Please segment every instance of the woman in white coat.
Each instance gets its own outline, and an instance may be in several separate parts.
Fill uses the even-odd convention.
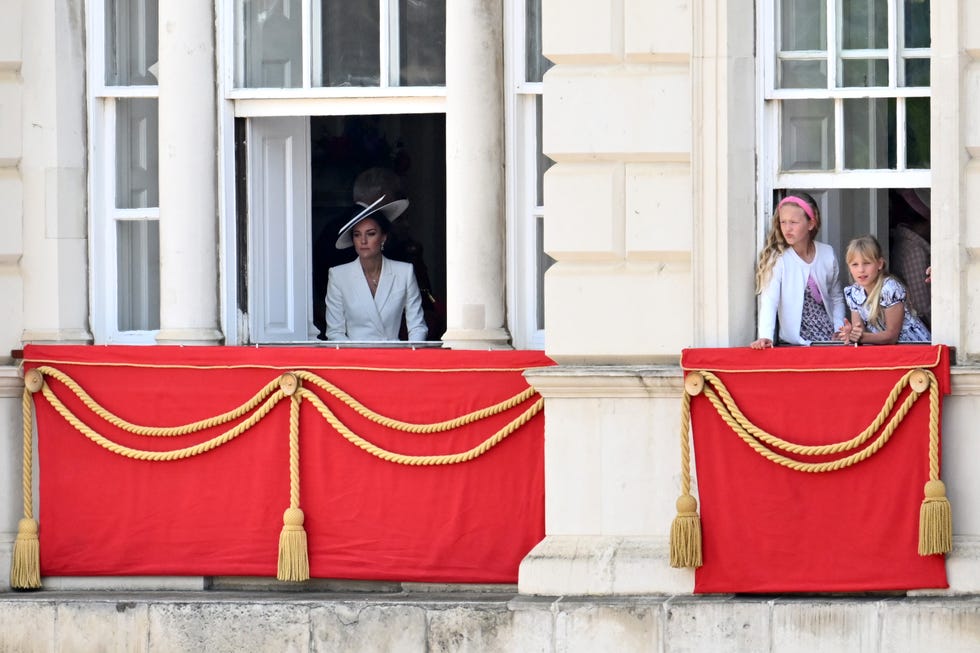
[[[336,245],[338,249],[354,246],[358,258],[352,262],[329,269],[326,302],[327,339],[335,341],[398,341],[402,316],[404,315],[409,341],[424,341],[427,336],[427,327],[423,317],[420,294],[412,264],[387,259],[382,253],[391,222],[407,208],[408,201],[403,199],[382,204],[385,196],[381,197],[358,213],[340,230]]]

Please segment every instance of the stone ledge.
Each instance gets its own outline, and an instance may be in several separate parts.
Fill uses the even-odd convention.
[[[526,597],[507,592],[461,596],[458,592],[363,596],[342,593],[282,594],[230,592],[83,593],[45,591],[0,595],[0,649],[27,653],[56,650],[199,651],[214,653],[275,650],[330,651],[551,651],[557,653],[676,650],[793,652],[802,650],[865,651],[976,651],[980,642],[980,595],[950,598],[881,596],[690,596],[656,595],[608,597]]]

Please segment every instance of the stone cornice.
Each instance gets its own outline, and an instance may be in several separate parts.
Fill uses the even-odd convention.
[[[951,369],[951,382],[952,390],[951,394],[955,396],[975,396],[980,395],[980,366],[953,366]]]
[[[529,383],[545,398],[586,398],[615,397],[624,398],[681,397],[683,383],[683,373],[679,366],[645,366],[559,365],[553,367],[529,369],[524,373]],[[952,396],[980,396],[980,366],[952,366],[951,371]]]
[[[0,366],[0,397],[8,397],[21,398],[23,393],[24,385],[21,369],[16,366],[8,365],[6,366]]]
[[[609,397],[636,398],[663,397],[680,397],[683,385],[681,368],[674,366],[557,366],[532,369],[524,373],[529,382],[544,398]]]

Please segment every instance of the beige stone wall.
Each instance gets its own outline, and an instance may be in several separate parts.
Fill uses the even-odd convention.
[[[21,409],[22,383],[18,367],[9,354],[31,341],[89,342],[86,159],[85,63],[83,47],[84,17],[82,0],[45,0],[26,2],[15,0],[5,3],[0,28],[0,317],[0,498],[0,587],[9,587],[10,552],[23,507],[21,487],[23,446]]]
[[[7,4],[0,26],[0,235],[0,297],[0,313],[6,317],[0,321],[0,362],[8,360],[10,350],[19,348],[22,319],[23,284],[20,275],[19,265],[23,252],[23,181],[18,167],[23,155],[23,131],[22,109],[24,85],[20,75],[22,61],[21,2],[15,1]]]
[[[521,593],[617,594],[692,591],[693,574],[667,565],[667,535],[679,486],[679,411],[681,373],[676,364],[683,347],[747,344],[754,329],[752,274],[755,251],[755,112],[754,15],[751,1],[690,0],[674,2],[544,3],[544,51],[556,63],[544,83],[544,151],[557,162],[545,177],[545,250],[558,261],[546,275],[547,351],[561,366],[528,376],[546,398],[546,539],[525,559],[520,576]]]
[[[732,346],[749,341],[754,330],[753,266],[755,253],[755,84],[753,3],[744,1],[680,0],[673,2],[552,2],[544,1],[544,53],[557,65],[544,77],[544,150],[556,163],[545,177],[545,250],[558,261],[546,276],[547,353],[564,364],[674,363],[684,346]]]
[[[22,308],[24,287],[20,265],[24,250],[24,186],[19,167],[23,154],[23,130],[22,107],[25,88],[20,74],[22,65],[22,2],[6,2],[3,19],[0,23],[0,313],[3,317],[0,321],[0,497],[0,565],[0,591],[8,587],[12,547],[22,509],[20,450],[22,441],[20,425],[22,384],[17,369],[11,362],[11,350],[19,349],[23,320]]]
[[[22,309],[20,313],[24,329],[16,337],[26,342],[52,341],[84,343],[91,342],[88,310],[89,298],[87,201],[87,137],[85,84],[84,15],[82,0],[43,0],[38,2],[22,2],[23,52],[20,73],[22,89],[19,130],[23,149],[19,165],[23,196],[23,254],[19,270],[23,285]]]
[[[547,350],[561,365],[531,378],[547,399],[547,539],[521,569],[521,592],[612,594],[691,591],[692,574],[666,566],[667,532],[679,486],[678,416],[681,385],[676,361],[683,347],[742,345],[754,332],[752,277],[756,240],[754,3],[750,0],[544,0],[544,51],[557,65],[544,77],[544,150],[556,162],[545,178],[545,248],[557,261],[546,277]],[[83,0],[14,1],[5,3],[0,29],[0,316],[0,363],[25,341],[89,342],[84,34]],[[974,0],[933,4],[933,101],[932,144],[935,283],[936,341],[957,346],[959,362],[944,424],[944,474],[954,511],[955,550],[948,560],[954,591],[980,591],[980,476],[972,470],[980,449],[973,432],[980,405],[980,374],[969,364],[980,359],[980,137],[980,9]],[[0,547],[0,588],[19,514],[20,400],[18,369],[9,363],[0,368]]]
[[[932,18],[933,50],[932,68],[933,102],[932,125],[933,219],[934,292],[934,334],[938,341],[957,345],[959,361],[980,361],[980,221],[977,216],[977,208],[980,204],[980,6],[967,0],[934,5]]]
[[[520,592],[531,594],[617,594],[691,591],[694,576],[667,566],[667,535],[679,486],[678,418],[681,372],[674,364],[683,347],[743,346],[753,339],[755,316],[753,277],[757,237],[756,168],[758,119],[755,50],[755,4],[747,1],[693,0],[661,3],[544,1],[544,50],[557,65],[545,76],[544,149],[556,162],[545,178],[545,247],[558,262],[546,275],[547,351],[561,366],[528,376],[546,398],[546,539],[523,561]],[[954,371],[953,395],[945,400],[943,476],[954,509],[954,550],[947,558],[952,593],[980,591],[980,483],[971,468],[980,451],[969,425],[980,411],[980,370],[972,365],[980,356],[980,224],[974,205],[980,205],[980,35],[980,4],[933,3],[932,127],[934,299],[936,342],[957,346],[959,365]]]
[[[689,342],[693,316],[687,308],[693,288],[691,270],[694,207],[691,180],[691,20],[689,3],[596,2],[545,0],[543,38],[544,54],[557,64],[544,77],[543,151],[557,162],[545,176],[545,250],[557,261],[546,277],[547,352],[560,362],[634,362],[670,358]]]

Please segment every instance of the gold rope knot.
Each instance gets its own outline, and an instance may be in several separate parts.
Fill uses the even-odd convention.
[[[282,374],[279,380],[280,389],[281,389],[285,396],[292,396],[299,388],[301,383],[297,375],[291,372],[287,372]]]
[[[36,393],[42,389],[44,382],[43,374],[42,374],[36,369],[32,369],[25,374],[24,379],[25,386],[30,393]]]
[[[909,373],[909,384],[913,391],[920,395],[925,392],[930,388],[931,380],[928,374],[923,369],[916,369]]]
[[[685,391],[692,396],[697,396],[703,391],[705,378],[700,372],[690,372],[685,376],[684,383]]]
[[[289,508],[284,511],[283,519],[284,526],[291,527],[302,527],[305,522],[305,516],[303,511],[298,508]]]

